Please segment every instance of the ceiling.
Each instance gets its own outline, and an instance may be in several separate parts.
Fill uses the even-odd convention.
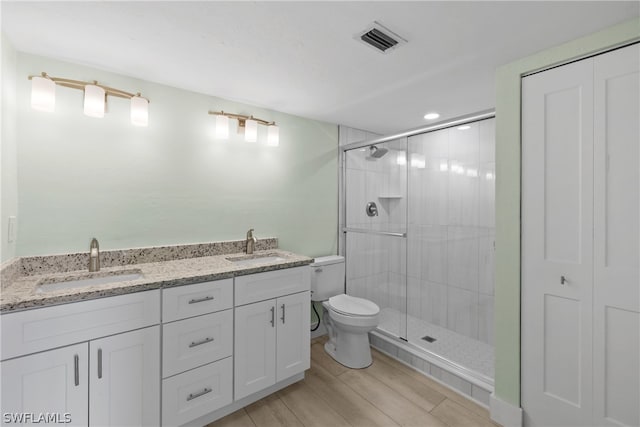
[[[640,2],[585,1],[553,2],[532,1],[415,2],[275,2],[153,1],[131,2],[53,2],[1,1],[2,29],[17,50],[91,66],[163,84],[302,116],[380,133],[389,133],[425,125],[424,113],[438,111],[441,120],[493,108],[495,103],[494,77],[496,66],[639,16]],[[407,40],[406,44],[383,55],[358,41],[356,35],[374,21],[378,21]]]

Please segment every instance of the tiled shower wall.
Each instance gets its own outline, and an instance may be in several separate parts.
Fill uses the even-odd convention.
[[[368,149],[346,152],[346,224],[350,227],[393,232],[407,232],[407,238],[356,233],[348,233],[346,244],[348,293],[373,300],[382,308],[391,308],[493,345],[493,302],[495,218],[494,205],[495,162],[494,156],[494,119],[469,124],[469,129],[450,128],[378,145],[390,151],[380,159],[370,158]],[[365,207],[370,200],[378,204],[378,217],[367,217]],[[398,324],[394,333],[404,335],[404,324]]]
[[[373,159],[368,148],[353,150],[346,153],[346,222],[348,227],[370,230],[400,233],[406,232],[407,202],[406,139],[402,139],[377,146],[389,150],[383,157]],[[382,308],[391,308],[404,312],[406,308],[406,287],[405,283],[406,257],[406,239],[399,237],[351,232],[347,234],[346,244],[348,293],[375,301]],[[371,217],[366,214],[366,205],[370,202],[376,203],[379,215]],[[402,325],[395,325],[397,330],[391,331],[402,336],[405,332]]]
[[[410,155],[420,157],[420,167],[409,169],[407,290],[408,294],[408,314],[467,336],[493,345],[494,284],[495,196],[495,119],[489,119],[462,126],[410,137],[408,144]]]

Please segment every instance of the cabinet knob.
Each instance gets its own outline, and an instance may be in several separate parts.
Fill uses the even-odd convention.
[[[564,275],[562,275],[560,279],[560,283],[561,285],[565,285],[568,281]]]

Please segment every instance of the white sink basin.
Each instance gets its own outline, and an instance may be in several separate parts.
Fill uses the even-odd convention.
[[[138,270],[126,270],[128,271],[114,272],[112,274],[96,277],[94,272],[93,275],[87,274],[88,277],[83,277],[75,279],[55,281],[50,283],[41,283],[36,290],[37,293],[44,293],[57,291],[75,289],[90,286],[100,285],[119,282],[129,281],[144,278],[144,275]]]
[[[267,255],[261,256],[250,256],[231,258],[226,258],[227,260],[232,262],[237,265],[244,266],[251,266],[264,263],[276,262],[285,261],[285,258],[280,257],[276,255]]]

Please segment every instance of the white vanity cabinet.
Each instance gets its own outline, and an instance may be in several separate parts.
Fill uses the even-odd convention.
[[[206,424],[301,379],[310,362],[310,288],[308,268],[304,266],[194,284],[46,307],[5,314],[0,319],[1,334],[0,361],[1,379],[2,425],[42,424],[38,417],[43,413],[47,421],[82,426],[169,426]]]
[[[59,422],[68,421],[70,425],[95,426],[154,426],[159,424],[160,371],[160,339],[159,322],[160,298],[158,290],[43,308],[2,315],[2,361],[0,365],[2,372],[2,425],[29,424],[8,419],[3,414],[25,415],[34,417],[55,416]],[[8,359],[5,355],[17,356]]]
[[[19,425],[26,424],[11,416],[19,417],[24,414],[57,413],[61,420],[68,421],[68,426],[86,426],[88,422],[88,348],[86,343],[74,345],[1,362],[0,364],[2,379],[2,425]]]
[[[233,307],[233,278],[163,289],[163,317],[162,426],[175,426],[184,424],[232,403]]]
[[[235,362],[234,371],[235,399],[238,400],[257,392],[308,369],[310,361],[310,302],[308,268],[299,267],[290,269],[255,274],[236,278],[235,338]],[[257,298],[269,298],[262,301],[254,302]],[[237,306],[243,302],[248,304]]]
[[[90,392],[89,403],[89,426],[159,426],[160,379],[158,375],[160,364],[159,352],[160,344],[160,335],[159,326],[151,327],[103,338],[89,342],[89,388]]]

